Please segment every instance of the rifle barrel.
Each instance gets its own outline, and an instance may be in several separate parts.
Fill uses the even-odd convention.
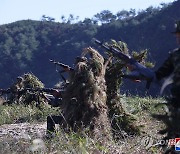
[[[75,70],[73,68],[68,65],[58,62],[54,60],[50,60],[50,62],[51,62],[64,68],[65,69],[72,71]]]
[[[149,80],[147,79],[152,79],[154,76],[154,72],[150,69],[146,67],[138,62],[133,58],[127,55],[126,55],[117,49],[113,47],[111,47],[107,45],[106,45],[100,41],[96,39],[95,38],[95,43],[96,43],[110,52],[115,56],[119,58],[126,63],[134,66],[134,69],[140,73],[140,76],[143,76],[145,79]]]
[[[134,64],[135,62],[136,61],[129,56],[123,53],[117,49],[113,47],[109,47],[111,46],[106,45],[100,41],[96,39],[95,38],[95,43],[99,44],[101,46],[112,53],[114,55],[118,57],[122,60],[127,63]]]

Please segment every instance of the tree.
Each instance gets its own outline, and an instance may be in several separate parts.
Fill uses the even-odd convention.
[[[116,16],[112,14],[109,10],[105,10],[93,16],[97,19],[96,20],[101,22],[102,23],[109,23],[115,21],[116,17]]]
[[[42,19],[40,20],[45,21],[54,22],[55,20],[55,18],[43,15],[42,14]]]
[[[125,10],[121,10],[123,11],[118,12],[116,15],[119,20],[123,20],[127,19],[130,15],[130,12]]]

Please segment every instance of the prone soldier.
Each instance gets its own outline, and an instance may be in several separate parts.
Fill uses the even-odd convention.
[[[180,136],[180,48],[178,47],[169,53],[169,57],[167,58],[163,64],[155,73],[156,79],[159,80],[160,80],[171,75],[172,79],[171,95],[167,100],[169,112],[168,115],[168,120],[167,127],[164,131],[164,133],[167,133],[167,135],[166,139],[172,139],[179,138]],[[180,21],[177,21],[175,24],[175,30],[176,31],[172,32],[175,36],[177,41],[177,44],[180,45]],[[174,146],[166,151],[166,153],[172,153],[170,152],[176,153],[174,150]]]

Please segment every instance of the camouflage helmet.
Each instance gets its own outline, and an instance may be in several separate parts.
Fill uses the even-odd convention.
[[[178,21],[176,21],[175,26],[175,31],[171,33],[180,33],[180,20]]]

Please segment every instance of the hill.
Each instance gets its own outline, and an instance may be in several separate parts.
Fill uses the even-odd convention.
[[[92,41],[94,37],[104,41],[112,39],[125,41],[131,49],[137,51],[148,48],[149,52],[149,57],[156,65],[155,69],[161,64],[168,55],[168,51],[176,47],[175,40],[170,32],[173,31],[173,23],[179,19],[180,9],[180,1],[178,0],[168,5],[164,4],[162,8],[154,8],[150,7],[147,9],[139,12],[137,16],[133,10],[129,11],[120,11],[118,14],[114,15],[110,12],[105,10],[95,16],[95,19],[85,19],[84,21],[80,21],[72,24],[73,18],[65,22],[57,23],[52,20],[44,18],[44,20],[40,21],[24,20],[5,25],[0,25],[0,70],[2,75],[0,77],[0,87],[5,88],[9,87],[15,79],[18,76],[28,72],[34,73],[46,86],[51,87],[55,85],[59,80],[59,75],[55,72],[55,68],[49,61],[49,59],[55,59],[71,66],[73,66],[74,58],[79,55],[84,47],[91,46],[98,48]],[[137,90],[124,84],[123,90],[131,89],[134,94]],[[139,93],[144,90],[144,85],[138,85]]]

